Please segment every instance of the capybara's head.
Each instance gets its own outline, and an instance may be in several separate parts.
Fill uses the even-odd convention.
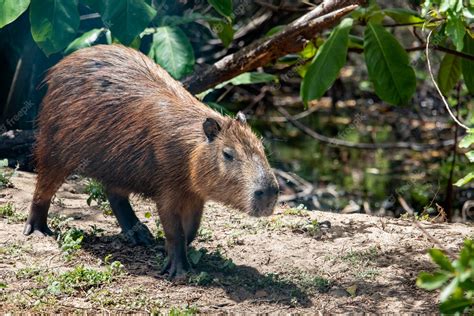
[[[193,154],[192,165],[194,187],[201,191],[206,198],[223,203],[254,216],[263,216],[272,214],[277,201],[279,189],[277,181],[267,160],[261,140],[253,133],[247,123],[244,115],[239,113],[235,119],[227,118],[223,120],[216,118],[207,118],[203,123],[203,133],[207,142],[197,147]]]

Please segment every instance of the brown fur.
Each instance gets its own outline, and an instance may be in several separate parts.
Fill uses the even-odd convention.
[[[132,193],[137,193],[153,199],[157,204],[158,211],[169,243],[183,234],[188,243],[193,239],[199,226],[203,206],[206,200],[216,200],[255,215],[269,214],[274,205],[256,212],[254,192],[263,186],[276,186],[275,179],[265,156],[262,144],[247,125],[238,120],[223,116],[199,102],[165,71],[148,58],[135,50],[116,45],[99,45],[94,47],[80,50],[65,58],[49,71],[47,76],[48,92],[44,99],[38,121],[39,127],[35,152],[37,162],[38,180],[29,219],[33,224],[43,221],[34,217],[45,217],[50,200],[67,175],[76,172],[101,181],[109,193],[126,198]],[[221,129],[214,141],[209,141],[203,130],[203,122],[209,118],[217,122]],[[235,160],[230,164],[223,158],[222,151],[226,148],[231,148]]]

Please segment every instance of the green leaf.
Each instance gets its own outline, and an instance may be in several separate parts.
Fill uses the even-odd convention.
[[[30,0],[0,0],[0,29],[6,25],[16,20],[22,13],[26,11],[30,3]]]
[[[459,281],[457,277],[456,277],[452,279],[452,281],[445,287],[444,287],[440,294],[440,300],[441,302],[445,302],[455,291],[458,285]]]
[[[282,31],[286,26],[284,25],[279,25],[272,27],[265,35],[265,37],[269,37]]]
[[[105,30],[106,29],[103,28],[99,29],[93,29],[83,34],[68,45],[64,52],[65,55],[69,54],[73,52],[82,48],[90,47],[96,42],[99,37]]]
[[[274,75],[266,73],[260,72],[247,72],[239,75],[223,83],[219,84],[216,88],[222,85],[223,86],[229,83],[234,85],[253,84],[275,81],[277,77]]]
[[[339,74],[341,68],[345,65],[347,54],[349,33],[352,26],[353,19],[344,19],[333,31],[325,43],[320,47],[306,73],[301,85],[300,95],[305,103],[314,99],[318,99],[329,89],[336,79]]]
[[[474,163],[474,151],[470,151],[465,154],[469,161],[473,163]]]
[[[472,128],[461,140],[459,143],[459,148],[469,148],[473,143],[474,145],[474,131]]]
[[[275,75],[259,72],[247,72],[239,75],[229,80],[224,82],[217,85],[213,88],[207,90],[197,95],[198,98],[202,100],[206,95],[215,90],[223,87],[229,84],[237,85],[252,84],[264,83],[274,81],[278,79]]]
[[[189,259],[193,265],[197,265],[201,259],[203,254],[201,251],[191,248],[188,252],[188,255]]]
[[[113,36],[117,38],[123,45],[129,45],[148,25],[156,15],[157,11],[142,0],[87,0],[90,2],[96,1],[92,6],[101,14],[104,25],[111,30]]]
[[[467,88],[471,94],[474,94],[474,61],[466,59],[467,58],[462,58],[461,62],[462,68],[463,77]],[[467,31],[464,37],[464,43],[463,52],[472,56],[474,56],[474,40]]]
[[[30,17],[32,35],[35,41],[42,50],[47,55],[57,52],[65,48],[75,37],[80,22],[78,10],[78,0],[31,0]]]
[[[224,46],[227,48],[232,41],[233,39],[234,34],[234,30],[231,23],[229,23],[222,21],[216,21],[214,22],[210,21],[209,24],[213,32],[216,33],[221,40]]]
[[[149,218],[153,217],[152,216],[151,212],[145,212],[144,217],[145,215],[145,218],[149,219]]]
[[[458,51],[462,51],[464,44],[463,38],[466,32],[464,23],[462,20],[461,15],[455,14],[448,10],[448,17],[445,30],[447,35],[449,36]]]
[[[457,181],[454,185],[459,187],[463,186],[473,180],[474,180],[474,172],[471,172],[465,176]]]
[[[180,28],[164,26],[158,28],[156,33],[153,36],[153,40],[149,54],[149,56],[170,73],[170,75],[176,79],[179,79],[192,71],[195,61],[193,49],[189,40],[185,34]]]
[[[220,14],[225,17],[230,18],[231,18],[233,8],[232,1],[233,0],[208,0],[208,3]]]
[[[416,283],[418,287],[428,290],[433,290],[441,287],[445,282],[449,280],[450,277],[449,274],[437,272],[433,274],[430,274],[425,272],[421,272],[418,277]]]
[[[418,12],[413,10],[401,8],[390,8],[392,9],[387,9],[383,10],[384,13],[391,18],[397,23],[405,24],[412,23],[418,23],[422,24],[425,20],[419,16]]]
[[[447,314],[462,313],[468,307],[473,305],[474,303],[472,299],[462,298],[458,298],[460,299],[451,299],[445,302],[441,303],[439,307],[442,314]]]
[[[454,272],[454,269],[448,257],[439,249],[431,249],[430,248],[429,253],[434,262],[438,264],[441,269],[446,271],[453,272]]]
[[[402,104],[407,103],[414,93],[416,88],[416,79],[414,71],[409,63],[409,59],[407,53],[399,43],[383,26],[375,24],[369,22],[366,27],[364,37],[364,54],[369,76],[374,85],[376,94],[383,100],[392,104]]]
[[[450,54],[446,53],[443,58],[439,69],[437,81],[440,89],[444,95],[448,95],[454,87],[459,80],[461,76],[461,58],[457,56]]]

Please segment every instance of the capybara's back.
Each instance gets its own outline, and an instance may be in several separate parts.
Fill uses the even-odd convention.
[[[146,226],[139,222],[128,201],[129,194],[136,193],[151,198],[156,202],[167,239],[168,265],[164,270],[172,275],[184,272],[188,268],[185,245],[193,240],[199,225],[204,202],[210,199],[219,201],[254,215],[270,214],[275,204],[278,190],[275,178],[266,159],[261,142],[252,132],[241,114],[235,119],[222,116],[197,100],[165,71],[140,52],[117,45],[99,45],[78,51],[65,58],[50,70],[45,81],[48,86],[39,117],[35,153],[38,175],[38,179],[30,213],[25,229],[25,235],[37,231],[47,234],[51,233],[47,225],[47,215],[51,198],[68,175],[74,172],[96,179],[103,183],[113,211],[117,218],[125,236],[131,243],[146,244],[153,242],[153,238]]]

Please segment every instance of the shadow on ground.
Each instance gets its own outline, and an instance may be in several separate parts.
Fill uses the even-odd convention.
[[[311,307],[310,295],[289,280],[284,280],[273,274],[262,274],[254,268],[246,265],[235,265],[231,260],[224,257],[219,251],[209,252],[204,249],[196,250],[191,247],[189,252],[198,253],[200,257],[186,283],[187,286],[218,287],[222,288],[230,299],[238,303],[249,300],[256,302],[274,303],[279,305],[307,307]],[[106,235],[102,236],[86,235],[82,245],[83,250],[102,260],[108,255],[112,255],[112,260],[117,260],[121,262],[128,273],[132,275],[152,276],[158,279],[166,278],[159,273],[164,259],[164,240],[159,240],[153,247],[130,246],[124,242],[121,235]],[[265,295],[258,295],[258,291],[265,291]]]

